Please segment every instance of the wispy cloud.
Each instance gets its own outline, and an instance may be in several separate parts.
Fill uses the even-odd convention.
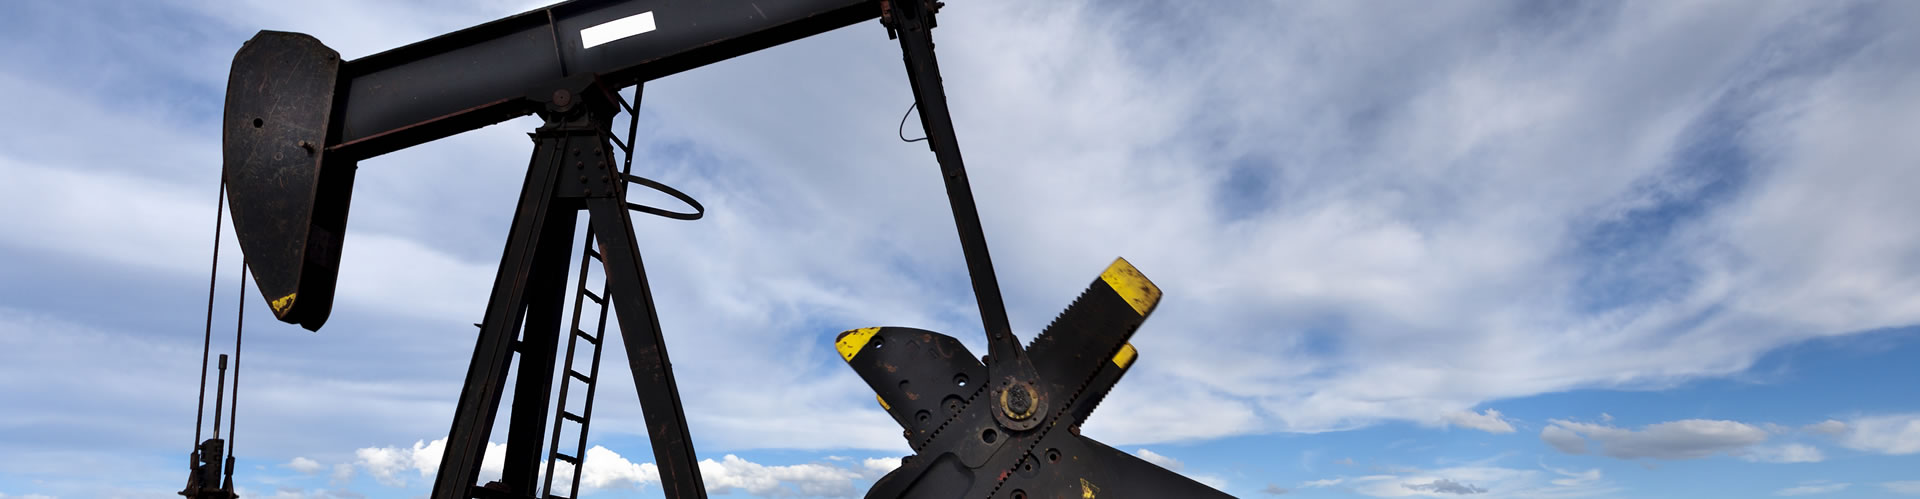
[[[1881,483],[1882,488],[1893,493],[1909,495],[1920,495],[1920,480],[1914,480],[1910,481],[1890,481]]]
[[[1388,473],[1354,477],[1339,477],[1309,481],[1301,484],[1299,488],[1340,488],[1371,497],[1453,497],[1484,494],[1488,497],[1584,497],[1601,496],[1616,492],[1617,488],[1602,480],[1600,469],[1594,469],[1575,472],[1544,467],[1550,474],[1537,470],[1476,465],[1434,469],[1405,468]]]
[[[1487,409],[1482,412],[1463,411],[1450,414],[1445,418],[1449,424],[1484,431],[1490,433],[1512,433],[1516,431],[1508,420],[1503,418],[1499,411],[1492,409]]]
[[[1773,494],[1780,496],[1793,496],[1827,494],[1843,491],[1851,485],[1845,482],[1831,482],[1823,480],[1804,482],[1800,485],[1779,490]]]
[[[1841,445],[1852,449],[1894,455],[1904,455],[1920,453],[1920,414],[1890,414],[1855,418],[1842,425],[1836,425],[1831,421],[1821,423],[1820,431],[1834,434]]]
[[[1752,461],[1776,463],[1811,463],[1824,461],[1826,455],[1817,448],[1804,444],[1786,444],[1778,446],[1756,446],[1747,450],[1740,458]]]
[[[1542,439],[1563,452],[1574,454],[1584,453],[1588,439],[1598,445],[1599,452],[1610,457],[1625,459],[1651,458],[1656,459],[1695,459],[1722,453],[1734,454],[1747,452],[1750,447],[1768,439],[1769,434],[1759,427],[1734,421],[1690,419],[1652,424],[1638,429],[1627,429],[1605,424],[1585,423],[1555,419],[1541,434]]]

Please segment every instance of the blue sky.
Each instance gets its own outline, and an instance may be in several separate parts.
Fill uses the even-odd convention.
[[[1135,339],[1141,360],[1085,427],[1087,434],[1243,497],[1899,497],[1920,491],[1920,321],[1920,140],[1920,4],[1909,2],[1465,2],[1445,4],[977,1],[949,2],[936,35],[956,124],[1016,332],[1031,336],[1115,255],[1127,257],[1166,290],[1161,306]],[[188,454],[218,173],[220,111],[231,54],[259,28],[310,33],[351,59],[539,6],[526,0],[133,2],[26,0],[0,4],[0,95],[12,96],[0,144],[0,464],[0,497],[164,497],[181,486]],[[837,331],[876,324],[943,330],[985,351],[932,155],[893,136],[910,98],[894,44],[875,23],[864,23],[649,84],[635,170],[700,198],[710,215],[699,222],[636,221],[709,489],[734,496],[856,496],[908,451],[891,422],[828,346]],[[273,321],[250,294],[237,446],[244,497],[419,497],[428,489],[519,185],[532,119],[520,119],[361,163],[336,312],[318,334]],[[596,497],[659,496],[631,381],[613,375],[601,389],[585,480]],[[232,331],[239,252],[226,231],[215,331]]]

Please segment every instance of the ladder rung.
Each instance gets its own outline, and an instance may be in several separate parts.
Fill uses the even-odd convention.
[[[582,288],[580,292],[590,300],[598,304],[605,304],[604,298],[594,293],[590,290]]]
[[[582,381],[583,382],[591,384],[593,382],[592,378],[584,374],[572,369],[568,369],[568,373],[569,375]]]
[[[574,421],[580,423],[585,423],[585,418],[579,415],[572,413],[568,411],[562,410],[560,414],[562,418]]]
[[[556,452],[551,455],[555,459],[568,462],[577,466],[579,463],[579,459],[573,456],[562,454]]]
[[[584,331],[577,328],[573,330],[574,335],[584,339],[593,344],[598,345],[598,339]]]
[[[598,260],[604,260],[600,253],[596,250],[591,247],[591,243],[586,250],[586,255],[591,258]]]
[[[631,146],[623,142],[616,135],[609,133],[605,135],[611,141],[614,146],[624,152],[631,153]]]

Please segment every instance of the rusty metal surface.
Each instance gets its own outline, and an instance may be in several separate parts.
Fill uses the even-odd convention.
[[[339,230],[324,223],[336,219],[344,222],[345,200],[326,204],[317,198],[323,177],[339,176],[325,169],[323,160],[339,62],[338,54],[312,37],[295,33],[263,31],[247,42],[235,56],[229,79],[223,121],[223,168],[235,231],[261,292],[279,319],[303,324],[314,330],[324,321],[333,290],[333,272],[306,273],[313,267],[338,267]],[[349,187],[352,166],[345,173]]]
[[[1221,492],[1080,435],[1077,429],[1135,360],[1116,361],[1115,353],[1123,348],[1151,311],[1140,312],[1104,279],[1095,279],[1034,341],[1028,356],[1042,375],[1038,384],[1013,383],[1055,401],[1055,410],[1032,418],[1040,423],[1032,430],[1007,427],[994,414],[1025,411],[1016,403],[1018,393],[959,388],[941,380],[976,379],[985,369],[953,338],[935,332],[906,328],[881,328],[848,363],[886,403],[889,414],[906,429],[906,436],[916,454],[904,460],[901,467],[876,482],[867,498],[988,497],[1004,498],[1081,497],[1087,492],[1107,497],[1227,497]],[[948,417],[920,419],[921,412]],[[937,395],[942,403],[929,403]]]
[[[886,327],[879,330],[848,363],[887,405],[886,410],[906,432],[909,445],[916,450],[924,446],[943,428],[956,419],[980,397],[988,383],[986,369],[962,343],[947,335],[914,328]]]
[[[357,161],[540,111],[541,96],[527,93],[576,77],[598,78],[621,88],[846,26],[879,15],[866,0],[796,0],[770,3],[751,0],[575,0],[537,9],[351,61],[306,34],[262,30],[236,53],[230,75],[224,122],[224,160],[238,239],[254,265],[262,294],[280,320],[318,331],[330,313]],[[619,17],[652,12],[659,27],[638,37],[586,48],[580,31]],[[662,216],[697,218],[697,213],[657,211]]]

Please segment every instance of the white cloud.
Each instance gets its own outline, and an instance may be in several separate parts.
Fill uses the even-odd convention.
[[[1893,493],[1909,495],[1920,495],[1920,480],[1914,480],[1912,481],[1894,481],[1882,482],[1880,485],[1885,489]]]
[[[1441,494],[1449,494],[1462,495],[1487,493],[1486,489],[1445,479],[1436,479],[1430,482],[1401,484],[1402,486],[1413,490],[1431,492]]]
[[[781,466],[768,466],[744,460],[729,453],[720,460],[704,459],[699,464],[708,492],[726,494],[738,491],[752,495],[766,497],[787,495],[849,497],[855,495],[853,480],[862,476],[858,471],[820,464],[804,464]]]
[[[1827,494],[1841,491],[1849,487],[1849,483],[1842,482],[1836,483],[1821,480],[1817,481],[1804,482],[1798,486],[1778,490],[1774,494],[1780,496],[1795,496],[1804,495]]]
[[[1620,428],[1605,424],[1583,423],[1555,419],[1547,430],[1543,430],[1542,438],[1559,450],[1572,454],[1583,453],[1585,441],[1589,439],[1598,444],[1602,454],[1621,459],[1653,458],[1658,459],[1696,459],[1720,453],[1738,454],[1767,439],[1770,434],[1758,427],[1734,421],[1691,419],[1651,424],[1637,430]]]
[[[16,495],[9,495],[4,493],[0,493],[0,499],[57,499],[53,496],[44,495],[38,494]]]
[[[299,472],[310,475],[317,472],[324,467],[316,461],[305,457],[295,457],[283,466],[285,466]]]
[[[1136,456],[1146,461],[1166,469],[1177,472],[1183,468],[1184,464],[1180,461],[1154,452],[1144,448],[1140,448],[1135,453]]]
[[[1345,482],[1345,478],[1332,478],[1330,479],[1320,479],[1303,482],[1301,486],[1303,488],[1321,488],[1335,486]]]
[[[402,473],[409,470],[415,471],[422,478],[431,477],[436,473],[445,450],[446,437],[430,441],[417,441],[410,447],[376,447],[360,448],[355,451],[356,464],[382,484],[395,487],[405,486],[407,482]],[[483,478],[490,474],[496,478],[501,471],[505,445],[488,441],[482,457],[481,474]]]
[[[1571,454],[1584,454],[1588,452],[1588,445],[1586,440],[1572,430],[1558,425],[1549,425],[1541,431],[1540,438],[1554,448],[1564,453]]]
[[[306,489],[283,486],[275,489],[272,494],[257,493],[237,486],[235,492],[243,497],[269,499],[364,499],[364,495],[347,490],[329,489]]]
[[[1599,469],[1576,472],[1546,468],[1552,475],[1536,470],[1506,468],[1494,466],[1472,465],[1428,470],[1406,468],[1387,473],[1356,477],[1342,477],[1304,482],[1301,488],[1319,488],[1340,486],[1355,493],[1375,497],[1459,497],[1463,495],[1478,497],[1589,497],[1614,493],[1616,489],[1602,480]]]
[[[587,450],[584,457],[585,473],[581,478],[581,486],[584,491],[617,490],[639,490],[650,484],[656,485],[660,483],[658,468],[654,463],[633,463],[616,452],[599,445],[595,445]],[[554,466],[555,484],[571,482],[573,469],[570,464],[561,463]]]
[[[767,465],[746,460],[731,453],[719,459],[702,459],[699,464],[707,492],[714,494],[742,493],[764,497],[800,496],[817,497],[852,497],[857,495],[854,480],[874,480],[899,466],[900,458],[868,458],[842,466],[823,464]],[[405,474],[411,470],[424,479],[436,474],[446,439],[431,442],[419,441],[409,447],[381,447],[356,449],[357,464],[382,484],[391,487],[407,486]],[[656,464],[632,462],[617,452],[600,445],[594,445],[585,454],[585,474],[580,478],[583,492],[618,490],[640,490],[661,483]],[[490,442],[482,466],[482,480],[500,474],[505,445]],[[570,482],[574,476],[572,466],[562,463],[554,467],[555,484]]]
[[[1503,417],[1499,411],[1492,409],[1487,409],[1480,413],[1476,413],[1472,411],[1462,411],[1450,413],[1446,416],[1446,421],[1450,424],[1497,434],[1506,433],[1513,433],[1516,429]]]
[[[1856,418],[1847,423],[1838,440],[1841,445],[1851,449],[1894,455],[1903,455],[1920,453],[1920,414],[1897,414]],[[1829,428],[1838,428],[1837,424]]]
[[[861,471],[864,477],[871,480],[879,478],[901,466],[902,459],[898,457],[886,457],[882,458],[867,458],[861,461]]]
[[[332,472],[329,477],[329,486],[343,486],[351,482],[355,473],[355,469],[351,463],[338,463],[333,466]]]
[[[1758,462],[1781,463],[1811,463],[1824,461],[1825,455],[1817,448],[1803,444],[1786,444],[1778,446],[1754,446],[1739,456],[1743,459]]]
[[[1559,486],[1568,487],[1578,487],[1598,482],[1602,476],[1601,471],[1597,468],[1580,471],[1571,471],[1544,466],[1541,466],[1549,471],[1561,476],[1561,478],[1550,479],[1549,483]]]
[[[1803,430],[1814,433],[1832,436],[1837,436],[1842,434],[1847,431],[1848,427],[1844,422],[1829,419],[1821,422],[1804,426]]]

